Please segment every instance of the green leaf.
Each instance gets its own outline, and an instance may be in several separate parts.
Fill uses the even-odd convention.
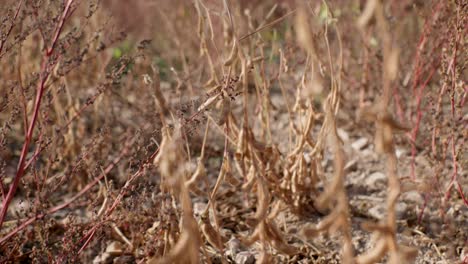
[[[113,57],[117,59],[119,59],[122,55],[122,50],[119,48],[114,48],[113,51]]]

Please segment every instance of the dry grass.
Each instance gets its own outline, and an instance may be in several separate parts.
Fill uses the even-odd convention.
[[[466,158],[463,148],[466,136],[465,27],[467,17],[464,4],[457,1],[412,2],[408,1],[228,1],[195,0],[151,1],[33,1],[23,0],[2,9],[0,64],[2,78],[0,108],[0,146],[2,206],[0,217],[0,262],[165,263],[387,263],[467,262],[467,236],[460,227],[468,218]],[[377,217],[367,212],[368,205],[355,200],[364,196],[385,210]],[[366,186],[372,179],[368,172],[384,171],[384,185]],[[374,139],[370,146],[355,147],[349,138]],[[397,209],[403,204],[411,205],[406,213]],[[408,200],[411,193],[419,199]],[[364,183],[357,180],[364,173]]]

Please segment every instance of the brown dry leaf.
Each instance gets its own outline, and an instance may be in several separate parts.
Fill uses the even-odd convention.
[[[379,3],[378,0],[367,0],[364,10],[361,15],[358,19],[357,23],[360,28],[364,28],[369,22],[373,16],[376,8]]]
[[[167,255],[160,259],[153,259],[148,262],[154,264],[161,264],[184,263],[199,263],[198,246],[189,232],[183,232],[179,238],[176,244]]]
[[[256,172],[255,174],[255,169],[254,165],[251,165],[245,179],[247,181],[242,185],[242,189],[245,191],[247,191],[251,189],[256,181],[256,176],[255,178]]]
[[[257,195],[258,203],[256,212],[254,218],[260,221],[266,218],[267,215],[270,202],[270,195],[266,181],[261,177],[257,177]]]
[[[285,239],[284,241],[284,236],[276,225],[274,221],[275,220],[267,220],[266,219],[264,228],[270,243],[272,246],[274,248],[280,252],[284,254],[291,255],[297,254],[298,253],[298,249],[286,243]]]
[[[268,244],[280,252],[289,255],[293,255],[298,253],[298,249],[293,246],[287,244],[285,240],[284,241],[284,236],[281,232],[276,226],[273,219],[266,219],[260,222],[259,222],[255,229],[253,234],[250,237],[242,239],[243,243],[247,246],[251,245],[257,241],[260,241],[263,245]]]
[[[225,95],[222,101],[222,108],[220,118],[218,122],[218,125],[222,125],[226,123],[230,112],[231,112],[231,101],[229,97]]]
[[[224,63],[224,66],[231,66],[234,62],[237,57],[238,49],[238,45],[236,40],[235,39],[232,48],[232,49],[228,58]]]
[[[199,159],[197,162],[197,167],[194,173],[189,180],[186,181],[185,184],[188,189],[191,190],[195,187],[195,184],[199,182],[202,178],[206,177],[206,171],[204,163],[202,159]]]
[[[210,220],[209,221],[209,216],[208,214],[206,215],[202,215],[201,220],[201,229],[203,234],[209,243],[214,247],[221,252],[222,252],[223,248],[223,244],[222,241],[223,239],[220,233],[216,231],[214,227],[212,226]]]
[[[385,71],[387,75],[387,77],[390,81],[394,81],[397,77],[398,71],[398,64],[399,54],[399,50],[394,48],[390,52],[387,64],[385,66]]]
[[[229,184],[234,187],[239,186],[241,183],[234,175],[232,171],[231,163],[231,159],[227,155],[226,162],[223,163],[225,174],[225,181]]]
[[[365,254],[359,255],[356,259],[356,263],[359,264],[369,264],[376,263],[384,256],[387,249],[386,241],[382,239],[379,239],[376,245],[371,250],[364,253]]]
[[[313,56],[315,58],[317,55],[314,41],[313,36],[311,30],[310,24],[308,20],[308,16],[306,12],[306,8],[299,8],[297,12],[295,22],[295,26],[297,41],[302,48],[307,51],[309,55]]]
[[[162,190],[171,191],[178,199],[182,209],[182,221],[181,233],[177,242],[171,250],[166,255],[161,258],[153,258],[148,263],[200,263],[199,253],[199,249],[201,245],[201,238],[197,223],[193,216],[192,207],[188,189],[186,188],[185,181],[186,169],[187,165],[186,156],[184,152],[183,143],[181,136],[180,124],[175,130],[175,134],[171,137],[167,133],[162,135],[164,144],[161,144],[160,153],[165,153],[158,158],[159,169],[161,176]]]
[[[160,264],[173,263],[200,263],[199,249],[202,244],[197,222],[196,221],[193,216],[189,194],[185,186],[181,181],[180,188],[180,200],[183,211],[182,220],[182,227],[181,234],[177,242],[167,255],[166,255],[161,258],[154,258],[149,261],[149,263],[156,263]]]

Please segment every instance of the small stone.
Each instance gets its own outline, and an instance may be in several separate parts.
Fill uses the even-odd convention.
[[[362,149],[366,146],[367,146],[368,142],[368,139],[363,137],[355,141],[351,144],[351,147],[357,151],[361,150]]]
[[[112,255],[119,255],[123,253],[122,244],[121,246],[120,242],[114,241],[107,246],[106,251],[108,253]]]
[[[368,212],[370,216],[378,220],[380,220],[384,218],[385,210],[386,212],[385,206],[381,204],[379,204],[369,209]]]
[[[244,264],[254,264],[255,262],[255,257],[252,253],[245,251],[238,253],[235,258],[235,263]]]
[[[111,262],[111,255],[108,253],[105,252],[99,255],[94,258],[92,263],[94,264],[98,264]]]
[[[123,255],[125,256],[120,256],[114,259],[113,262],[115,264],[121,264],[136,263],[135,258],[133,255]]]
[[[332,163],[331,160],[325,157],[321,162],[321,166],[326,169],[327,168],[329,168]]]
[[[365,182],[366,186],[367,186],[373,189],[383,189],[385,186],[387,179],[386,175],[380,172],[375,172],[366,177]]]
[[[26,217],[27,215],[25,214],[29,211],[30,211],[31,206],[29,201],[21,198],[16,198],[18,199],[13,199],[9,208],[8,207],[8,211],[12,214],[15,215],[20,218]]]
[[[355,171],[357,168],[357,161],[355,158],[354,160],[348,161],[345,166],[344,169],[348,171]]]
[[[465,245],[462,249],[460,255],[460,259],[462,262],[460,263],[463,263],[463,261],[466,261],[468,257],[468,245]]]
[[[406,214],[406,212],[408,209],[408,205],[404,202],[398,202],[395,207],[395,209],[397,217],[401,218],[402,217]]]
[[[417,156],[416,156],[415,160],[417,165],[424,167],[426,167],[430,168],[431,167],[431,163],[429,162],[427,158],[421,155]]]
[[[401,196],[401,200],[406,201],[412,202],[418,204],[422,204],[424,201],[424,199],[422,195],[417,191],[408,191],[410,192],[403,193]]]
[[[371,149],[370,148],[366,148],[361,151],[361,154],[366,157],[369,157],[373,159],[377,159],[377,154]]]
[[[405,153],[406,155],[406,150],[398,148],[396,150],[396,154],[397,158],[399,158],[403,156]]]
[[[311,158],[310,153],[307,153],[307,152],[302,155],[304,155],[304,159],[308,165],[309,164],[311,163]]]
[[[385,216],[387,212],[387,209],[385,204],[381,203],[381,204],[376,205],[371,208],[368,210],[368,214],[372,217],[378,220],[384,219]],[[402,202],[398,202],[395,207],[395,211],[398,218],[400,218],[404,217],[408,209],[408,205],[406,203]]]
[[[205,203],[199,202],[195,202],[193,206],[193,208],[194,214],[199,216],[200,215],[205,211],[207,204]]]
[[[241,244],[240,240],[234,237],[230,237],[232,238],[227,242],[227,246],[228,250],[227,249],[227,254],[234,258],[236,258],[235,257],[239,251],[241,246]]]
[[[349,141],[349,137],[348,133],[344,130],[340,128],[338,128],[337,131],[338,136],[345,142]]]
[[[161,223],[160,221],[155,221],[152,226],[152,227],[147,230],[146,232],[149,234],[155,234],[156,230],[160,227]]]

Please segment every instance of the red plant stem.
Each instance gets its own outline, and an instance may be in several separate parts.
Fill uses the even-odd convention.
[[[119,205],[127,190],[130,186],[132,182],[142,175],[146,166],[152,162],[157,154],[158,154],[160,149],[159,148],[153,152],[140,166],[138,170],[127,180],[125,184],[121,189],[118,195],[111,206],[106,210],[101,221],[93,226],[79,241],[78,243],[87,240],[80,248],[75,257],[79,255],[89,244],[94,236],[98,228],[103,225],[103,223],[107,222],[112,213],[118,205]],[[0,243],[1,245],[1,240]]]
[[[80,249],[81,250],[79,250],[77,255],[79,255],[89,244],[92,240],[92,239],[94,236],[99,226],[100,225],[96,225],[89,231],[91,232],[88,232],[89,235],[87,240],[86,241]]]
[[[452,59],[450,64],[451,64],[452,83],[451,107],[452,118],[456,119],[455,118],[455,96],[456,76],[455,67],[456,69],[456,61],[457,55],[456,57],[458,47],[459,37],[458,31],[456,31],[456,38],[454,46],[453,54]]]
[[[7,195],[3,201],[1,210],[0,215],[0,230],[4,220],[5,216],[10,203],[14,195],[19,184],[19,182],[24,173],[25,169],[25,162],[31,140],[36,122],[39,112],[40,105],[44,90],[44,85],[47,78],[46,70],[46,66],[48,59],[43,61],[41,68],[41,80],[39,84],[35,102],[33,114],[24,143],[22,149],[16,175],[10,187]]]
[[[418,222],[417,222],[419,226],[421,224],[425,209],[430,196],[429,194],[425,194],[424,197],[424,201],[420,212],[418,216]]]
[[[60,128],[61,132],[62,131],[66,128],[77,118],[83,113],[85,109],[89,107],[93,103],[85,103],[75,114],[75,115],[70,118],[65,125]],[[97,93],[88,99],[88,101],[93,102],[104,92],[99,92]],[[123,64],[115,74],[121,74],[125,69],[128,65],[129,64]],[[99,87],[98,85],[98,89],[99,91]],[[100,86],[105,86],[103,85],[102,85]]]
[[[154,152],[142,163],[137,171],[127,180],[125,184],[121,189],[118,195],[111,206],[106,210],[103,217],[103,221],[107,221],[110,216],[120,203],[125,194],[125,193],[132,183],[134,181],[140,176],[142,175],[147,165],[151,163],[159,152],[160,150],[159,148]],[[80,242],[86,240],[85,244],[81,247],[77,254],[78,255],[84,250],[91,240],[95,233],[98,227],[102,225],[102,223],[98,223],[91,228],[86,234],[85,236],[80,239]],[[191,121],[196,115],[200,114],[204,110],[200,110],[189,118]],[[187,123],[182,125],[183,129]],[[227,137],[225,143],[227,145]],[[0,243],[1,245],[1,240]]]
[[[10,203],[12,199],[16,192],[20,180],[24,174],[25,170],[25,165],[26,157],[28,153],[29,146],[32,138],[38,115],[45,88],[45,84],[48,79],[49,75],[47,67],[59,36],[63,28],[64,23],[71,5],[74,0],[69,0],[64,10],[60,21],[56,31],[55,36],[50,47],[45,54],[41,66],[40,81],[37,88],[37,92],[34,106],[33,115],[30,122],[20,156],[20,158],[17,169],[17,172],[13,181],[10,187],[7,195],[3,201],[2,206],[0,213],[0,230],[2,226]]]
[[[419,82],[422,69],[421,62],[420,64],[420,59],[421,53],[427,41],[427,36],[431,33],[432,29],[433,28],[429,26],[432,22],[432,19],[437,15],[440,9],[443,2],[444,1],[439,1],[434,9],[430,18],[425,21],[423,31],[418,42],[415,58],[414,57],[415,65],[415,76],[413,80],[413,84],[412,86],[413,92],[413,96],[415,96],[416,90],[416,86],[417,88]]]
[[[457,179],[457,187],[458,187],[457,189],[465,205],[468,206],[468,200],[465,195],[464,196],[463,190],[459,182],[458,181]]]
[[[63,132],[66,129],[70,126],[72,122],[76,120],[81,115],[84,110],[92,104],[89,103],[85,103],[65,125],[61,127],[59,131]],[[25,166],[25,170],[32,164],[39,155],[47,146],[46,144],[45,146],[41,146],[36,149],[30,159],[26,162]],[[89,98],[90,101],[94,102],[102,93],[98,93]],[[127,65],[128,64],[124,64],[117,72],[117,74],[120,74]]]
[[[461,100],[460,99],[460,103],[459,107],[462,108],[464,107],[467,97],[468,91],[468,86],[465,86],[464,91],[464,93]]]
[[[74,201],[88,191],[104,177],[104,175],[101,175],[92,182],[87,185],[78,193],[67,202],[57,206],[50,209],[45,213],[37,215],[29,219],[23,223],[18,227],[1,239],[0,240],[0,244],[4,243],[7,240],[23,229],[37,220],[43,218],[47,215],[54,213],[62,209],[67,207]],[[24,170],[29,167],[32,163],[42,151],[45,147],[41,148],[38,148],[28,162],[24,166]],[[86,103],[75,116],[65,125],[60,129],[62,130],[68,127],[77,116],[85,109],[90,105]],[[111,165],[114,165],[118,163],[122,157],[128,153],[128,147],[132,144],[127,144],[118,159]],[[105,174],[112,170],[113,166],[105,169]],[[118,71],[119,74],[124,69],[126,65],[123,65]],[[150,160],[154,159],[154,157],[158,151],[156,151],[152,156],[151,154]],[[94,100],[99,95],[98,94],[94,96]]]
[[[2,200],[6,199],[5,198],[5,190],[3,184],[3,182],[0,178],[0,191],[2,196]]]
[[[435,65],[431,71],[428,77],[419,90],[419,93],[417,94],[416,101],[416,119],[415,124],[411,133],[412,148],[411,151],[412,158],[411,165],[411,179],[415,181],[415,167],[416,145],[416,140],[419,129],[420,124],[422,117],[423,114],[421,108],[421,104],[423,95],[423,91],[424,91],[439,65]]]
[[[404,117],[403,108],[401,103],[401,99],[399,93],[397,89],[399,88],[395,87],[394,86],[393,92],[395,105],[396,107],[398,117],[400,122],[402,122],[404,121]]]
[[[91,189],[95,185],[104,178],[106,174],[110,173],[123,157],[128,154],[130,146],[133,144],[133,140],[128,140],[118,157],[113,160],[104,170],[104,172],[97,177],[92,182],[87,185],[79,192],[69,200],[61,204],[51,208],[44,213],[39,214],[25,221],[16,228],[6,235],[0,239],[0,245],[4,243],[13,236],[17,233],[25,228],[37,220],[41,219],[48,215],[52,214],[62,209],[67,207],[76,200]]]
[[[128,179],[125,185],[121,190],[118,195],[111,207],[107,209],[105,213],[106,217],[110,216],[110,215],[114,210],[120,202],[131,183],[141,175],[144,171],[147,165],[151,163],[159,152],[159,147],[140,167],[137,172],[134,173],[129,180]]]
[[[435,157],[437,153],[436,138],[437,134],[439,130],[439,125],[437,124],[437,120],[433,121],[435,122],[434,127],[432,133],[432,153],[434,156]],[[441,107],[442,99],[446,89],[446,83],[444,83],[441,88],[439,92],[437,105],[436,112],[436,116],[440,113],[441,109]]]
[[[409,136],[412,142],[411,157],[411,170],[410,172],[412,180],[415,180],[415,166],[416,144],[416,139],[419,128],[419,124],[422,117],[422,113],[420,108],[422,93],[427,83],[431,78],[434,72],[437,67],[434,67],[429,77],[420,89],[419,94],[415,94],[420,81],[422,72],[423,66],[420,59],[422,52],[427,41],[427,37],[431,33],[432,29],[431,25],[434,19],[437,15],[442,5],[443,1],[439,1],[433,10],[430,18],[426,19],[423,30],[418,43],[414,60],[414,65],[413,75],[414,73],[412,88],[413,93],[413,97],[416,97],[417,103],[417,108],[416,113],[417,117],[416,123],[410,135]]]
[[[454,184],[457,184],[457,189],[462,199],[466,206],[468,206],[468,201],[463,193],[463,191],[459,183],[457,178],[458,172],[458,168],[457,157],[455,149],[455,140],[453,134],[451,137],[451,142],[452,148],[451,146],[452,162],[453,170],[452,177],[451,181],[446,191],[445,196],[445,202],[447,202],[450,197],[450,192]]]
[[[63,28],[64,24],[71,6],[74,0],[68,0],[67,5],[66,5],[61,18],[58,26],[55,32],[55,35],[52,41],[52,42],[51,46],[47,49],[47,51],[46,55],[49,56],[53,53],[54,48],[59,37]]]
[[[12,22],[9,29],[8,30],[4,39],[1,41],[0,46],[0,54],[3,49],[4,45],[6,42],[15,24],[14,23],[18,15],[22,5],[23,1],[24,0],[21,0],[18,5]],[[1,59],[1,55],[0,57]]]

